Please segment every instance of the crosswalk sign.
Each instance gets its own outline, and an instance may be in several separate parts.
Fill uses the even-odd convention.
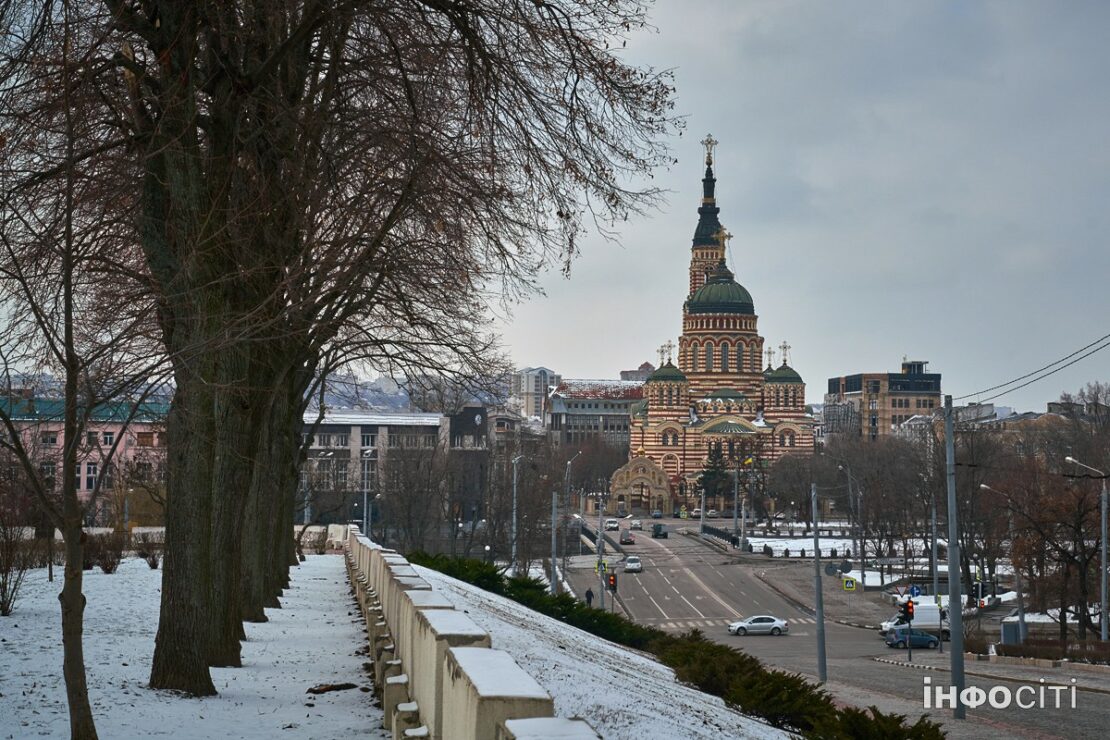
[[[607,565],[605,561],[600,561],[595,564],[595,573],[605,573],[607,569]]]
[[[846,591],[856,591],[856,580],[853,578],[843,578],[843,589]]]

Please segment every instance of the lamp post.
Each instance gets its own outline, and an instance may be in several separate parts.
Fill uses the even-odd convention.
[[[1015,587],[1017,594],[1019,629],[1018,642],[1023,643],[1026,633],[1026,628],[1023,595],[1023,588],[1021,580],[1021,573],[1015,561],[1013,553],[1014,538],[1012,509],[1008,518],[1008,526],[1010,542],[1010,555],[1011,565],[1014,569],[1015,581]],[[980,489],[995,492],[1009,499],[1010,497],[1006,494],[985,484],[980,484]]]
[[[518,463],[525,456],[519,455],[512,459],[513,475],[511,525],[510,539],[511,541],[511,558],[510,569],[511,575],[515,577],[517,574],[517,483]]]
[[[866,572],[864,558],[864,542],[862,508],[862,491],[857,484],[855,496],[852,489],[853,477],[847,462],[843,462],[837,465],[837,469],[846,473],[848,480],[849,505],[851,510],[853,502],[856,515],[857,533],[857,555],[860,561],[861,577],[860,581],[864,594],[866,593]]]
[[[1070,456],[1066,456],[1066,461],[1093,472],[1102,477],[1101,487],[1100,520],[1101,543],[1100,578],[1101,595],[1100,602],[1100,632],[1102,641],[1108,641],[1108,599],[1107,595],[1108,575],[1107,569],[1108,503],[1107,476],[1104,472],[1081,462]]]
[[[570,485],[569,481],[572,462],[583,453],[580,450],[566,462],[564,484],[564,509],[569,511],[569,503]],[[556,520],[555,515],[556,513],[553,507],[552,534],[552,573],[553,577],[552,581],[553,585],[552,594],[554,595],[557,591],[557,582],[554,577],[556,573],[555,567],[557,555],[556,550],[556,541],[555,528]],[[565,571],[566,565],[565,561],[567,546],[565,539],[566,531],[564,528],[564,561],[563,566]]]

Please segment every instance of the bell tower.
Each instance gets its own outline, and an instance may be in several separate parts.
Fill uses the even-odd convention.
[[[689,291],[691,295],[706,282],[708,276],[725,256],[726,241],[731,235],[726,232],[718,220],[719,209],[715,200],[715,176],[712,168],[714,147],[719,143],[710,133],[701,143],[705,148],[706,171],[703,180],[703,197],[698,211],[699,217],[692,244]]]

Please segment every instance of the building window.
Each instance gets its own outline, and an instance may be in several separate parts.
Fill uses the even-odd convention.
[[[97,467],[97,463],[90,462],[86,464],[86,489],[91,491],[95,488],[98,469]]]
[[[87,446],[91,447],[95,447],[98,443],[99,437],[98,433],[94,431],[89,431],[91,432],[86,432],[86,442]]]
[[[760,366],[760,353],[758,345],[754,344],[749,347],[749,367],[755,372]]]
[[[153,447],[155,443],[154,434],[153,432],[138,432],[136,435],[137,445],[143,447]]]
[[[40,473],[44,486],[48,489],[53,489],[56,473],[56,464],[52,461],[40,463]]]
[[[698,372],[698,355],[700,347],[696,343],[690,346],[690,366],[692,372]]]
[[[41,444],[45,446],[56,446],[58,438],[57,432],[50,431],[52,432],[45,432],[41,433],[40,438]]]
[[[109,447],[114,444],[114,432],[110,431],[104,431],[102,434],[102,439],[103,445]]]
[[[363,433],[361,436],[361,448],[375,448],[377,444],[376,434],[368,433]]]
[[[114,485],[114,466],[111,464],[105,464],[104,472],[103,487],[110,490]]]
[[[729,358],[731,347],[727,344],[722,344],[720,348],[720,353],[721,371],[727,373],[729,372]]]
[[[330,447],[332,444],[332,434],[318,434],[316,438],[316,446],[321,447]]]
[[[744,363],[745,357],[745,349],[743,344],[736,344],[736,368],[737,372],[743,372],[747,370]]]
[[[373,490],[376,482],[376,465],[377,461],[374,459],[363,459],[361,462],[361,471],[360,482],[361,490],[367,492]]]
[[[713,372],[714,368],[714,363],[713,354],[714,348],[712,343],[707,343],[704,348],[705,372]]]
[[[348,464],[346,460],[338,461],[337,462],[335,473],[335,487],[339,490],[346,490],[348,479]]]

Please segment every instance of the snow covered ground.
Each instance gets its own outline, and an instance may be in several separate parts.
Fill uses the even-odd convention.
[[[90,697],[101,738],[172,737],[176,740],[245,738],[336,739],[358,732],[360,737],[386,738],[372,695],[357,688],[311,696],[305,691],[318,684],[349,682],[368,689],[371,683],[354,651],[365,644],[365,633],[349,593],[342,556],[311,556],[292,572],[292,585],[283,598],[283,608],[268,610],[269,623],[245,625],[248,639],[243,646],[244,668],[211,670],[220,696],[198,699],[146,689],[158,618],[161,570],[153,571],[140,559],[126,559],[114,575],[104,575],[99,569],[85,574],[85,654]],[[62,582],[47,583],[45,569],[30,572],[13,616],[0,619],[0,738],[68,737],[68,720],[61,664],[60,612],[56,596]]]
[[[721,700],[675,682],[673,671],[646,655],[615,644],[528,609],[516,603],[428,569],[416,566],[421,576],[492,635],[492,646],[506,651],[554,697],[556,716],[585,718],[608,740],[648,740],[671,738],[718,740],[722,738],[788,738],[788,734],[727,708]]]

